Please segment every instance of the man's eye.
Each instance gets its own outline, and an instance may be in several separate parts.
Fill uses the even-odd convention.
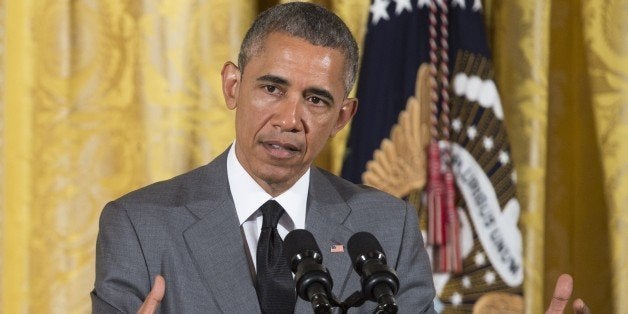
[[[314,96],[310,97],[309,96],[309,101],[314,104],[319,105],[320,103],[320,105],[324,104],[324,102],[321,98]]]
[[[278,91],[278,89],[274,86],[270,85],[266,85],[265,87],[266,91],[272,94],[277,93]]]

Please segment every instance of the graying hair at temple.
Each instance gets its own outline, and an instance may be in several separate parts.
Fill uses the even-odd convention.
[[[344,79],[345,85],[345,92],[347,96],[355,80],[358,64],[358,46],[348,27],[337,15],[318,5],[309,3],[297,2],[290,2],[273,7],[261,13],[256,19],[243,40],[238,58],[238,66],[243,71],[249,59],[257,53],[266,36],[274,32],[283,32],[295,37],[302,38],[314,45],[332,48],[340,50],[345,57]]]

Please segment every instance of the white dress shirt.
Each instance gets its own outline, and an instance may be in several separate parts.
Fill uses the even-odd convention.
[[[248,247],[252,263],[254,268],[256,267],[256,259],[257,245],[261,230],[263,219],[261,211],[258,209],[267,201],[273,199],[279,203],[284,209],[285,213],[280,219],[277,228],[282,240],[292,229],[305,229],[306,206],[309,187],[310,173],[309,168],[306,172],[295,184],[286,191],[274,198],[260,187],[246,171],[238,160],[235,151],[235,140],[228,153],[227,162],[227,172],[230,189],[237,213],[242,232]]]

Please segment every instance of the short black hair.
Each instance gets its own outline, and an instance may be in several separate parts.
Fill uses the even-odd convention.
[[[348,95],[355,81],[358,65],[358,46],[346,24],[335,14],[321,6],[316,4],[301,2],[289,2],[272,7],[259,14],[246,34],[242,43],[238,58],[238,65],[243,72],[249,59],[260,51],[261,46],[268,35],[275,32],[282,32],[305,40],[314,45],[339,49],[345,57],[344,74],[345,94]]]

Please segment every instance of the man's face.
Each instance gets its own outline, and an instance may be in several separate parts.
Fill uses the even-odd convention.
[[[324,146],[328,139],[342,129],[354,114],[357,107],[357,99],[345,99],[344,86],[344,57],[340,50],[313,45],[305,40],[282,33],[272,33],[266,38],[256,56],[251,56],[242,73],[233,63],[228,62],[224,67],[222,72],[224,96],[228,107],[236,110],[236,156],[248,173],[271,195],[277,195],[288,189],[303,175]]]

